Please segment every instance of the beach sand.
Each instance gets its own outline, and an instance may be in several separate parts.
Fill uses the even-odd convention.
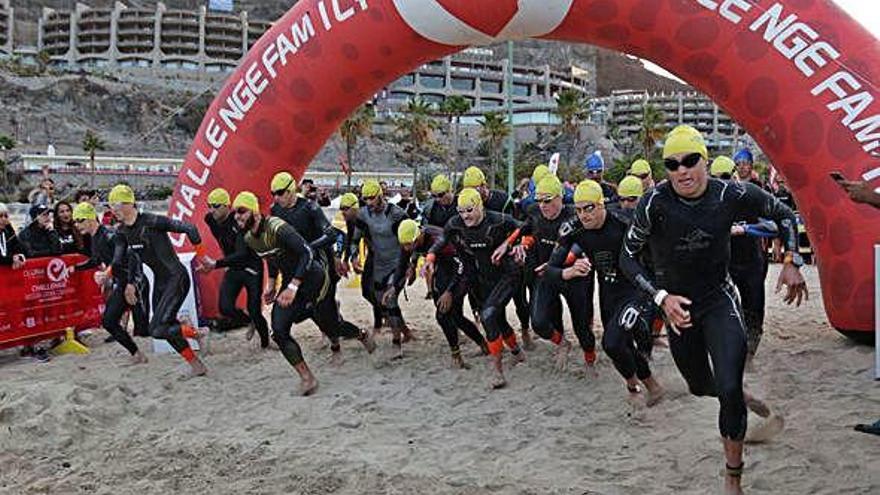
[[[209,377],[180,382],[181,360],[173,355],[153,356],[147,366],[125,367],[126,353],[116,344],[103,344],[103,330],[90,337],[91,355],[57,357],[45,365],[22,359],[13,351],[0,352],[0,493],[193,494],[605,494],[718,493],[723,463],[717,428],[717,400],[689,396],[666,348],[655,348],[653,369],[668,391],[666,399],[651,410],[627,398],[622,380],[602,353],[596,379],[584,376],[579,352],[573,352],[568,371],[553,373],[551,346],[541,342],[525,364],[508,370],[509,388],[490,393],[486,358],[469,357],[472,370],[450,370],[447,348],[420,280],[401,304],[419,341],[405,346],[406,358],[389,362],[390,333],[380,335],[378,353],[369,357],[356,341],[342,344],[346,362],[338,370],[327,363],[329,353],[311,322],[294,330],[321,384],[317,395],[306,399],[295,395],[299,380],[278,351],[256,352],[245,342],[243,329],[212,339]],[[825,318],[815,268],[805,268],[813,298],[800,309],[787,308],[772,291],[778,268],[770,267],[766,334],[747,386],[785,416],[786,430],[769,444],[746,446],[746,493],[801,494],[880,494],[880,438],[852,431],[853,424],[880,420],[880,393],[873,379],[873,349],[853,344],[832,329]],[[345,316],[362,327],[370,326],[370,314],[357,289],[339,289]],[[467,341],[464,355],[473,355],[477,348]]]

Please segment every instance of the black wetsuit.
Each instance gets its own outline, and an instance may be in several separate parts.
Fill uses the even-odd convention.
[[[504,256],[500,265],[494,265],[491,261],[492,254],[520,225],[512,216],[486,210],[484,220],[477,226],[467,228],[460,216],[452,218],[445,226],[443,236],[431,247],[430,252],[439,257],[447,243],[452,243],[460,257],[465,261],[470,287],[469,293],[473,294],[480,311],[480,318],[485,330],[490,351],[495,355],[502,351],[502,338],[514,352],[519,353],[516,337],[506,318],[505,308],[521,284],[521,269],[510,256]]]
[[[433,198],[426,203],[422,213],[422,225],[428,225],[440,227],[442,229],[451,218],[457,216],[457,207],[455,197],[449,205],[443,205],[439,203],[437,199]]]
[[[209,212],[204,219],[225,257],[216,261],[216,268],[226,268],[219,290],[219,309],[222,315],[230,319],[225,328],[232,328],[252,322],[260,338],[262,348],[269,346],[269,335],[268,324],[262,313],[262,288],[264,276],[263,261],[245,244],[243,231],[242,233],[231,213],[222,221],[218,222]],[[243,288],[247,293],[247,315],[236,306],[237,297]]]
[[[699,199],[685,199],[678,196],[669,182],[661,184],[641,199],[625,241],[620,263],[626,275],[653,299],[661,289],[690,299],[691,328],[669,332],[670,349],[676,364],[693,394],[700,396],[717,396],[720,402],[719,426],[723,437],[735,440],[743,440],[747,426],[746,408],[743,396],[743,373],[747,350],[746,336],[740,308],[728,273],[730,254],[730,231],[737,218],[751,214],[774,220],[778,225],[786,250],[797,252],[797,239],[794,213],[772,196],[754,185],[709,179],[706,192]],[[654,276],[639,262],[639,258],[647,249],[653,263]]]
[[[647,359],[652,339],[649,322],[645,314],[646,298],[620,271],[619,258],[622,245],[630,224],[630,216],[624,211],[608,208],[602,228],[589,230],[576,218],[569,221],[562,227],[558,246],[553,252],[545,277],[557,286],[569,283],[578,278],[566,281],[562,278],[563,266],[568,255],[575,246],[579,246],[584,256],[588,257],[599,284],[600,313],[604,330],[602,342],[603,349],[612,360],[619,373],[627,380],[635,376],[641,380],[649,378],[651,374]],[[587,276],[579,279],[592,286],[594,277]],[[593,290],[579,292],[580,297]],[[639,352],[636,348],[635,341],[639,342]]]
[[[102,325],[114,338],[121,345],[133,355],[138,351],[138,347],[125,329],[121,326],[121,318],[126,310],[131,310],[135,336],[149,336],[149,283],[143,275],[140,258],[131,250],[126,250],[127,254],[119,263],[113,263],[116,246],[115,232],[101,224],[91,239],[91,254],[90,259],[74,267],[79,272],[105,266],[111,267],[111,278],[109,291],[106,293],[105,308],[102,318]],[[138,295],[138,302],[132,306],[125,301],[125,287],[130,283],[136,288]]]
[[[729,272],[732,280],[738,291],[747,335],[748,350],[751,355],[755,355],[763,333],[763,326],[765,302],[765,281],[768,268],[768,262],[765,252],[763,238],[746,235],[731,236],[730,259]],[[756,224],[760,222],[758,216],[753,214],[741,215],[736,219],[737,223]]]
[[[192,245],[198,245],[202,242],[198,230],[194,225],[151,213],[139,213],[135,221],[131,226],[119,223],[114,240],[115,247],[113,261],[113,265],[120,264],[130,249],[152,270],[154,277],[154,287],[152,301],[153,313],[149,326],[151,336],[158,339],[165,339],[180,354],[190,348],[182,333],[181,325],[178,320],[178,313],[186,298],[191,285],[190,277],[184,265],[180,262],[168,236],[169,233],[185,233]],[[190,315],[195,325],[197,315]]]
[[[530,308],[529,299],[527,291],[528,278],[524,276],[520,278],[520,283],[513,295],[513,299],[516,312],[521,328],[526,329],[530,327]],[[488,197],[484,202],[484,206],[487,211],[492,211],[508,215],[513,215],[520,218],[516,209],[516,205],[512,198],[506,192],[499,190],[491,190]],[[471,304],[473,307],[476,302],[471,297]]]
[[[321,310],[329,313],[316,318],[315,322],[331,342],[332,351],[340,350],[339,337],[349,339],[358,338],[361,334],[360,330],[354,325],[341,317],[336,296],[337,284],[340,279],[336,269],[336,259],[334,251],[337,234],[331,223],[327,219],[323,211],[315,202],[298,198],[295,204],[289,208],[284,208],[276,203],[272,207],[272,215],[283,219],[295,229],[309,245],[316,257],[316,261],[325,269],[331,282]]]
[[[474,324],[463,315],[463,302],[468,289],[465,263],[456,254],[454,245],[447,243],[446,247],[435,257],[434,272],[430,289],[435,305],[444,293],[449,292],[452,296],[452,304],[447,312],[443,313],[438,309],[435,314],[436,319],[442,329],[453,354],[459,352],[459,329],[482,349],[486,350],[486,341]],[[401,249],[399,264],[392,280],[392,284],[399,293],[403,288],[408,270],[415,270],[419,257],[428,253],[430,249],[443,235],[443,227],[429,225],[421,227],[422,241],[409,253]]]
[[[292,326],[310,318],[317,322],[322,318],[333,314],[324,307],[322,312],[322,305],[326,305],[326,298],[331,282],[326,270],[317,260],[309,246],[293,227],[280,218],[266,217],[261,220],[256,233],[250,231],[245,234],[245,242],[259,256],[267,259],[270,279],[274,279],[281,273],[281,291],[286,290],[293,279],[300,281],[292,303],[286,308],[276,302],[272,309],[272,336],[286,359],[292,366],[296,366],[304,361],[301,348],[291,334]]]
[[[592,299],[584,299],[591,288],[592,277],[579,278],[559,283],[547,277],[534,277],[534,269],[543,264],[551,261],[551,255],[555,252],[563,226],[578,220],[573,207],[569,205],[564,205],[558,216],[552,220],[546,219],[542,214],[538,205],[534,204],[527,207],[527,217],[520,231],[522,236],[532,237],[534,245],[529,249],[525,272],[526,279],[531,281],[531,318],[533,327],[536,333],[545,339],[553,339],[554,330],[563,333],[561,296],[565,298],[571,317],[573,329],[583,351],[590,352],[595,351],[595,338],[590,327],[593,312]]]

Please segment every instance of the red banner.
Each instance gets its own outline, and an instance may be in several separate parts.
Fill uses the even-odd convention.
[[[68,267],[84,261],[85,257],[77,254],[58,257],[28,260],[24,267],[14,271],[9,267],[0,267],[0,348],[12,347],[50,338],[64,333],[67,328],[90,328],[100,326],[104,303],[100,289],[93,279],[94,270],[71,273]]]

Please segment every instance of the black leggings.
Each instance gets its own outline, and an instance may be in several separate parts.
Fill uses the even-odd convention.
[[[459,350],[459,329],[482,349],[486,349],[486,341],[474,323],[465,317],[463,313],[464,294],[460,294],[453,297],[453,301],[448,313],[441,313],[438,308],[435,315],[438,323],[443,331],[451,351],[455,352]],[[433,281],[432,293],[435,304],[447,290],[455,290],[450,284],[457,268],[454,264],[462,262],[452,259],[441,258],[437,263]]]
[[[373,318],[373,325],[374,329],[380,329],[383,325],[383,315],[381,306],[377,300],[373,286],[373,262],[371,257],[367,255],[367,259],[364,264],[361,276],[361,291],[363,298],[369,302],[371,306]]]
[[[336,298],[336,293],[337,287],[333,276],[328,274],[330,278],[330,284],[326,294],[322,300],[318,302],[315,308],[313,319],[319,329],[331,342],[331,347],[336,351],[339,347],[339,339],[355,339],[361,337],[361,331],[357,326],[342,318]]]
[[[172,275],[167,279],[161,282],[157,280],[153,295],[153,306],[154,312],[150,322],[150,334],[153,338],[166,340],[179,354],[190,347],[181,332],[181,326],[178,320],[178,314],[189,292],[190,282],[188,275],[184,273],[180,275]],[[190,315],[194,320],[198,315]]]
[[[304,361],[301,348],[297,341],[292,337],[292,328],[294,324],[298,324],[312,317],[315,313],[317,300],[320,294],[324,281],[324,274],[319,265],[314,264],[307,271],[301,284],[298,288],[292,303],[287,307],[283,307],[276,302],[273,306],[271,316],[272,336],[286,360],[293,366],[297,366]],[[283,286],[280,291],[287,290]]]
[[[749,354],[755,355],[763,334],[763,327],[765,303],[765,296],[766,260],[760,259],[755,262],[743,265],[730,265],[729,270],[732,279],[739,293],[743,317],[746,328]]]
[[[495,352],[501,352],[498,346],[500,339],[514,336],[513,330],[506,318],[506,308],[518,287],[520,278],[518,273],[514,272],[501,275],[498,279],[482,274],[478,275],[480,287],[478,291],[480,308],[480,316],[486,335],[486,339],[492,350],[494,345]]]
[[[616,369],[624,379],[630,379],[634,376],[641,380],[645,380],[651,377],[651,371],[645,355],[637,350],[634,338],[634,332],[638,331],[645,335],[650,335],[650,326],[646,319],[651,317],[641,305],[635,301],[623,301],[615,306],[619,308],[612,317],[603,322],[604,332],[602,340],[602,348],[611,359]]]
[[[531,293],[534,298],[531,288],[531,284],[527,281],[525,276],[521,276],[519,285],[513,295],[513,299],[516,312],[520,325],[521,329],[526,329],[530,327],[530,312],[529,293]]]
[[[572,327],[583,351],[595,351],[595,337],[591,329],[589,313],[592,300],[586,301],[585,297],[590,285],[587,278],[577,278],[557,284],[545,277],[539,277],[535,284],[535,289],[532,293],[531,310],[533,328],[538,335],[545,339],[551,339],[554,330],[563,333],[562,306],[560,296],[564,298],[568,307],[572,323]]]
[[[670,348],[674,360],[693,395],[718,397],[720,403],[719,424],[721,435],[725,438],[740,441],[744,438],[747,427],[747,415],[743,392],[743,376],[747,350],[746,337],[739,306],[730,287],[702,303],[701,307],[692,312],[693,327],[680,330],[680,335],[673,331],[668,331]]]
[[[143,335],[149,333],[149,301],[140,293],[139,302],[133,306],[128,306],[124,296],[125,284],[114,282],[114,285],[107,298],[101,324],[114,338],[120,344],[132,355],[138,351],[138,347],[130,335],[121,324],[121,319],[125,311],[130,309],[135,329],[135,335]]]
[[[235,321],[240,322],[252,321],[260,337],[261,345],[265,349],[269,344],[269,337],[268,324],[262,313],[262,289],[263,275],[262,270],[252,273],[243,269],[230,269],[225,273],[219,289],[219,308],[222,315]],[[248,315],[236,306],[236,300],[243,287],[246,291]]]

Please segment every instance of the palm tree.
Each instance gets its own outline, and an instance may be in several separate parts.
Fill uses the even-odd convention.
[[[434,141],[433,133],[438,127],[438,123],[431,117],[432,105],[420,99],[416,98],[409,101],[403,111],[403,116],[394,120],[395,133],[403,145],[406,163],[413,169],[413,192],[414,196],[418,177],[419,162],[425,159]]]
[[[639,142],[642,146],[644,154],[644,159],[650,161],[656,150],[656,145],[658,141],[662,140],[666,133],[665,124],[665,115],[656,107],[650,103],[643,106],[643,113],[638,136]]]
[[[580,124],[587,119],[589,115],[589,104],[587,99],[581,92],[571,89],[566,89],[559,92],[555,97],[557,107],[553,113],[559,117],[560,121],[559,128],[561,133],[568,138],[570,146],[566,156],[566,165],[570,165],[571,160],[580,138]]]
[[[2,134],[0,137],[0,149],[3,153],[2,167],[3,169],[3,189],[5,190],[8,186],[8,152],[16,147],[16,143],[14,139],[8,135]]]
[[[470,111],[472,105],[468,99],[460,95],[452,95],[445,100],[439,107],[439,113],[447,117],[448,123],[452,128],[452,147],[453,151],[452,158],[452,163],[449,172],[459,172],[459,157],[460,145],[459,140],[461,116]]]
[[[106,150],[106,143],[95,133],[91,130],[87,130],[82,143],[83,150],[89,155],[91,170],[91,188],[95,187],[96,172],[95,159],[96,152]]]
[[[481,125],[480,136],[483,140],[486,146],[490,156],[490,186],[495,188],[496,172],[501,159],[501,154],[505,138],[509,136],[511,132],[511,127],[503,114],[495,112],[491,112],[483,115],[483,119],[477,122]]]
[[[366,104],[361,106],[346,120],[341,125],[339,131],[341,137],[345,143],[346,153],[346,158],[349,169],[347,180],[347,185],[350,190],[351,186],[353,165],[353,157],[356,146],[359,140],[370,135],[375,117],[375,111],[372,105]]]

